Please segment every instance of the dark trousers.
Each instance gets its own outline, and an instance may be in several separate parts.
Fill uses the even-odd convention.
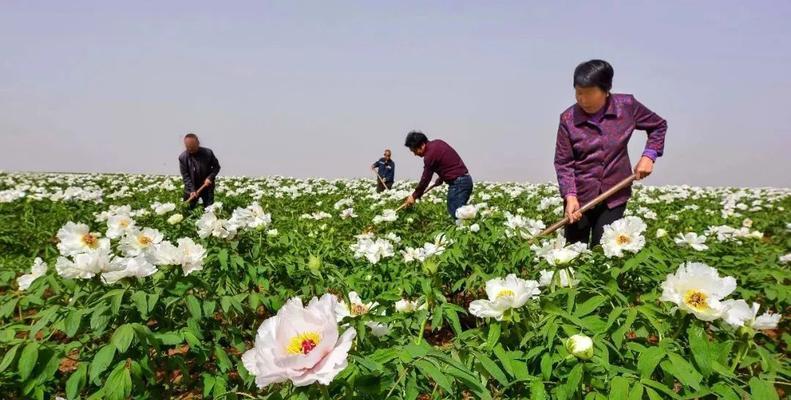
[[[588,244],[590,249],[600,243],[603,233],[603,228],[613,222],[622,218],[626,208],[626,204],[621,205],[610,209],[603,203],[584,213],[581,219],[574,224],[565,225],[565,237],[568,243],[573,243],[582,242]]]
[[[377,192],[381,192],[385,190],[390,190],[392,187],[393,183],[392,181],[388,182],[387,183],[386,181],[384,185],[381,180],[377,179]]]
[[[448,183],[449,185],[447,197],[447,208],[451,218],[456,219],[455,213],[457,209],[467,204],[473,189],[473,179],[468,175],[464,175]]]
[[[199,195],[199,197],[202,201],[202,205],[204,209],[209,205],[213,204],[214,200],[214,192],[213,185],[204,189]],[[198,203],[198,198],[189,203],[189,208],[194,209]],[[189,197],[189,193],[185,192],[183,196],[183,200],[187,200]]]

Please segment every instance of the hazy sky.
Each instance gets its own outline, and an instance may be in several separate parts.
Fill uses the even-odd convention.
[[[402,145],[407,130],[420,128],[431,138],[444,138],[459,151],[476,179],[541,182],[554,179],[554,143],[560,112],[573,103],[572,72],[577,63],[592,58],[605,58],[615,66],[614,92],[628,92],[669,121],[665,152],[647,183],[664,184],[779,186],[791,187],[791,1],[710,1],[604,2],[316,1],[240,2],[112,1],[0,1],[0,170],[177,173],[182,134],[193,130],[219,156],[224,174],[343,177],[368,176],[368,166],[389,146],[397,165],[397,179],[416,179],[422,163]],[[645,143],[645,133],[636,131],[629,148],[634,162]]]

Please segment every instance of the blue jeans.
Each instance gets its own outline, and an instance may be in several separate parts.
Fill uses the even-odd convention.
[[[464,175],[448,183],[449,185],[447,197],[447,208],[451,218],[456,219],[455,213],[457,209],[465,205],[468,201],[471,195],[473,188],[473,183],[472,178],[468,175]]]

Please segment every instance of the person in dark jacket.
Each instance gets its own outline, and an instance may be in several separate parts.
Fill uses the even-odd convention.
[[[184,136],[184,144],[186,149],[179,157],[180,170],[184,185],[184,193],[183,200],[189,201],[190,209],[195,208],[199,197],[202,201],[204,208],[214,203],[214,186],[216,177],[220,170],[220,165],[216,157],[211,149],[205,147],[201,147],[197,135],[190,133]],[[206,186],[201,190],[199,189],[203,186]]]
[[[421,179],[415,190],[405,201],[406,206],[410,206],[423,195],[435,172],[439,178],[435,181],[434,187],[445,183],[449,185],[447,197],[447,209],[452,219],[456,219],[456,210],[467,204],[473,189],[473,181],[463,161],[457,152],[444,141],[437,139],[429,141],[424,133],[417,131],[408,132],[405,144],[415,155],[423,158],[424,166]]]
[[[395,169],[395,164],[391,158],[391,150],[386,149],[383,156],[371,166],[372,170],[378,175],[377,182],[377,192],[380,192],[391,189],[394,181]]]
[[[560,193],[565,203],[565,214],[571,222],[565,229],[565,237],[570,243],[583,242],[591,247],[599,245],[605,226],[623,217],[627,202],[631,195],[631,187],[624,188],[599,205],[584,213],[580,213],[580,204],[585,204],[632,174],[636,174],[638,179],[643,179],[652,173],[655,161],[663,154],[667,122],[629,94],[611,93],[614,70],[610,64],[602,60],[590,60],[577,66],[574,72],[573,82],[577,102],[562,113],[557,135],[554,162]],[[632,169],[627,149],[634,129],[645,131],[648,137],[645,147],[636,166]]]

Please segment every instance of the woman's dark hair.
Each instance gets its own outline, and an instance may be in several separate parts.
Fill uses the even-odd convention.
[[[605,92],[610,92],[612,85],[612,81],[614,74],[614,69],[609,63],[603,60],[594,59],[580,64],[575,68],[574,75],[574,87],[590,87],[594,86],[598,87]]]
[[[411,150],[417,149],[419,147],[423,144],[428,142],[426,135],[419,131],[412,131],[407,134],[405,144],[406,148],[407,147]]]

